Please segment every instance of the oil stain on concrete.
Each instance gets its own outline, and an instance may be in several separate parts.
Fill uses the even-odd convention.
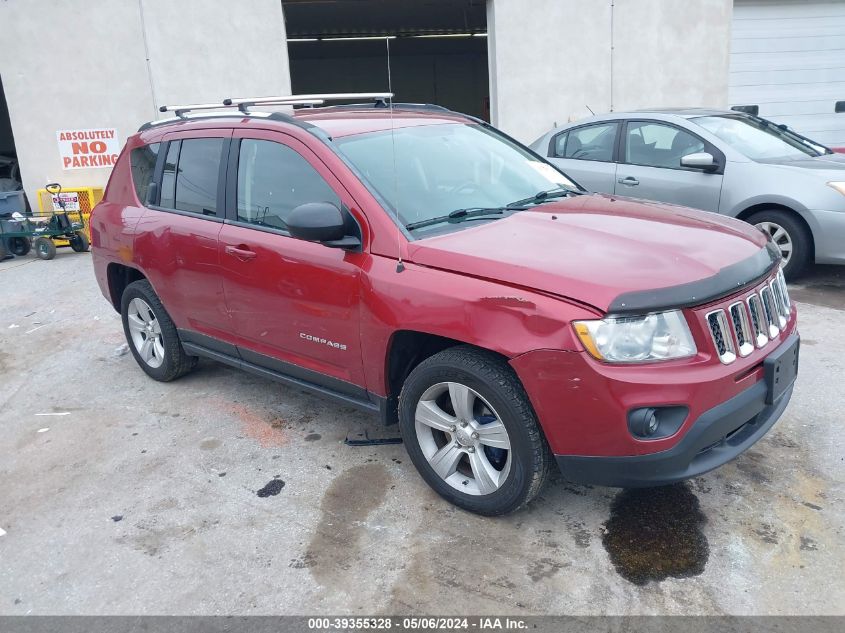
[[[320,585],[335,587],[345,585],[345,576],[342,572],[350,570],[360,554],[361,542],[366,530],[365,522],[369,514],[382,504],[390,484],[390,476],[385,466],[375,463],[370,463],[352,467],[337,475],[322,497],[321,514],[317,528],[302,559],[302,567],[307,567]]]
[[[656,488],[624,490],[617,495],[611,506],[611,515],[605,526],[606,530],[602,541],[618,574],[636,585],[644,585],[651,581],[661,581],[669,577],[682,578],[697,575],[703,572],[709,556],[709,545],[701,527],[707,520],[700,508],[698,499],[686,483]]]

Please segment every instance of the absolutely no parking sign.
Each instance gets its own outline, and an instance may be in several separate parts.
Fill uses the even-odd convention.
[[[57,131],[57,141],[64,170],[109,167],[114,165],[120,152],[120,146],[116,130],[112,128],[97,128],[95,129],[81,129],[61,130]]]

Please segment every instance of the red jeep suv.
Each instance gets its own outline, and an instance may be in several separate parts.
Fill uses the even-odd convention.
[[[302,108],[287,113],[242,111],[191,113],[179,106],[176,118],[147,124],[129,138],[91,220],[94,266],[102,292],[120,314],[132,354],[149,377],[168,382],[193,369],[200,355],[379,414],[386,424],[398,423],[411,460],[427,483],[448,501],[478,514],[510,513],[535,498],[554,462],[570,481],[621,487],[656,486],[700,475],[738,456],[763,436],[783,413],[793,390],[799,347],[796,318],[779,266],[780,252],[759,230],[732,218],[685,208],[588,193],[538,155],[482,121],[437,106],[373,104]]]

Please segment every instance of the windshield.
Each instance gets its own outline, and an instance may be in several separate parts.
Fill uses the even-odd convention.
[[[800,138],[781,129],[774,124],[741,116],[707,116],[694,118],[695,122],[709,131],[752,160],[762,160],[811,156],[815,157],[825,153],[820,145],[817,150],[807,142],[803,142]]]
[[[350,136],[334,141],[340,150],[366,180],[368,185],[387,203],[403,225],[415,224],[463,209],[504,207],[515,201],[531,198],[542,191],[555,191],[564,187],[578,190],[578,186],[547,163],[541,161],[522,148],[481,125],[457,123],[415,126],[396,129],[392,134],[390,130]],[[477,219],[496,219],[492,216]]]

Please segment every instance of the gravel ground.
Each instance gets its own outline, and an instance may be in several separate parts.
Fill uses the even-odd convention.
[[[343,443],[348,434],[394,435],[374,419],[300,392],[204,360],[191,375],[168,385],[154,382],[142,374],[126,348],[119,318],[96,288],[89,255],[62,250],[51,263],[29,257],[0,263],[0,614],[547,614],[845,614],[843,522],[843,412],[845,405],[845,280],[837,268],[818,268],[791,292],[799,303],[802,346],[801,372],[790,408],[772,431],[749,452],[725,467],[685,484],[644,493],[552,482],[527,510],[505,518],[487,519],[467,514],[443,502],[422,483],[400,445],[352,448]]]

